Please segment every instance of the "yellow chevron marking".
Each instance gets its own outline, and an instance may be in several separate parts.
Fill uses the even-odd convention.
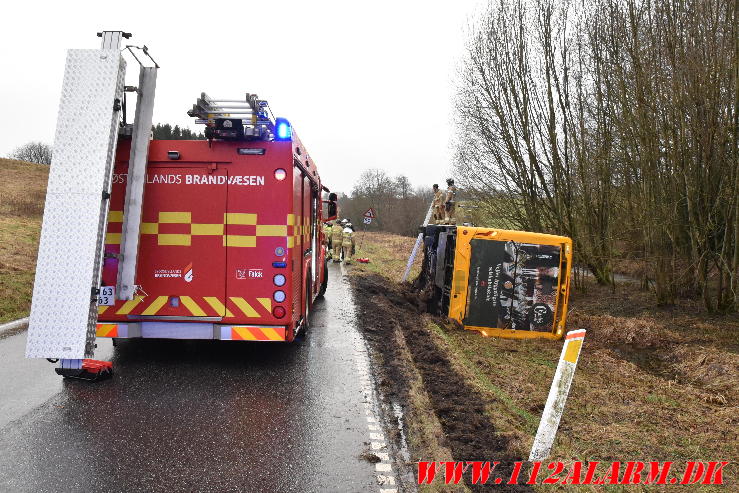
[[[251,332],[248,328],[242,327],[232,327],[232,330],[236,332],[243,340],[257,340],[256,338]]]
[[[241,213],[224,213],[224,221],[226,224],[241,225],[257,225],[257,214]]]
[[[123,216],[123,211],[109,211],[108,216],[108,222],[110,222],[117,223],[122,222]]]
[[[109,307],[109,306],[104,305],[100,305],[96,308],[98,308],[98,313],[99,315],[104,313]]]
[[[251,306],[248,302],[242,298],[238,297],[229,297],[232,301],[247,317],[257,318],[261,316]]]
[[[117,329],[117,324],[96,324],[96,337],[110,337],[113,332]]]
[[[186,224],[191,222],[191,212],[159,212],[159,223],[180,224]]]
[[[191,235],[223,235],[224,231],[224,224],[202,224],[193,223],[191,226]]]
[[[281,225],[256,225],[256,236],[287,236],[287,226]]]
[[[288,214],[287,217],[287,225],[291,226],[294,225],[295,216],[292,214]]]
[[[256,236],[230,235],[224,235],[223,245],[227,247],[256,247]]]
[[[142,313],[142,315],[155,315],[166,303],[168,299],[168,296],[158,296]]]
[[[150,223],[142,222],[140,226],[140,233],[143,234],[158,234],[158,223]]]
[[[134,309],[138,303],[142,302],[144,298],[143,296],[136,296],[134,300],[126,301],[116,313],[118,315],[127,315],[130,311]]]
[[[201,308],[191,297],[187,296],[181,296],[180,299],[183,305],[190,311],[193,316],[207,316],[205,312]]]
[[[294,246],[294,236],[293,238],[292,236],[287,238],[287,247],[289,248],[293,248]]]
[[[114,245],[119,245],[121,242],[121,233],[107,233],[105,237],[105,244]]]
[[[158,240],[158,245],[183,246],[191,246],[191,234],[158,234],[157,238]]]
[[[281,341],[285,339],[272,328],[270,327],[260,327],[260,328],[265,335],[266,336],[271,340],[276,341]]]
[[[257,300],[267,311],[271,313],[271,299],[269,298],[257,298]]]
[[[233,313],[228,310],[220,300],[216,297],[204,297],[205,301],[221,316],[230,317],[234,317]]]

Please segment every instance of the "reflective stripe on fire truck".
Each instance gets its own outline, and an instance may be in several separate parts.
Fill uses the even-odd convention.
[[[288,247],[293,246],[297,237],[304,233],[304,228],[300,226],[293,226],[292,237],[289,228],[292,224],[294,219],[292,214],[288,215],[288,225],[258,224],[258,214],[244,213],[224,213],[224,223],[191,223],[191,212],[159,212],[158,222],[154,223],[141,222],[140,235],[157,235],[157,245],[168,246],[192,246],[192,236],[221,236],[225,247],[257,247],[257,237],[287,237]],[[239,235],[225,234],[225,225],[251,225],[256,226],[255,235]],[[190,224],[190,233],[160,233],[159,224]],[[105,243],[109,245],[116,245],[121,243],[121,233],[107,231]],[[122,211],[110,211],[108,224],[121,223],[123,218]],[[299,223],[301,218],[297,217]]]
[[[257,298],[257,301],[266,309],[268,313],[271,313],[272,308],[271,307],[271,299],[269,298]]]
[[[126,301],[116,312],[117,315],[126,315],[130,313],[137,305],[143,301],[144,297],[142,296],[137,296],[132,300]]]
[[[299,241],[300,236],[303,235],[302,216],[296,216],[292,214],[288,214],[287,220],[288,226],[288,230],[291,226],[292,230],[290,233],[286,232],[287,240],[287,247],[290,248],[294,247]]]
[[[243,298],[239,297],[230,297],[231,301],[248,317],[254,318],[259,316],[258,312]]]
[[[96,337],[118,337],[118,324],[96,324]]]
[[[229,318],[233,317],[233,313],[225,307],[225,305],[218,298],[214,297],[204,297],[205,301],[218,313],[222,315],[222,317],[225,312],[225,317]]]
[[[231,326],[231,339],[234,340],[261,341],[285,341],[285,333],[284,328],[279,327],[255,326]]]
[[[180,296],[180,300],[183,305],[188,309],[193,316],[203,316],[201,317],[208,316],[197,303],[189,296]]]
[[[166,308],[170,296],[159,296],[147,299],[141,295],[134,300],[128,301],[116,301],[116,306],[98,306],[98,314],[102,315],[109,309],[117,315],[144,316],[152,316],[159,315],[163,308]],[[226,307],[222,299],[215,297],[205,297],[179,296],[180,302],[188,311],[194,317],[217,316],[231,318],[235,316],[233,312]],[[242,297],[231,297],[231,302],[243,312],[249,318],[259,318],[271,315],[272,305],[271,298],[262,297],[253,299],[249,301]],[[260,313],[262,307],[265,311]]]
[[[168,300],[169,296],[159,296],[140,314],[145,315],[155,315],[159,309],[161,309],[165,305]]]

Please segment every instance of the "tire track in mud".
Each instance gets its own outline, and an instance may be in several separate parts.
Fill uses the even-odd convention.
[[[377,274],[354,276],[352,280],[358,306],[358,324],[372,347],[382,358],[384,375],[381,379],[380,386],[387,396],[398,398],[405,406],[408,401],[408,375],[399,358],[399,348],[392,344],[396,331],[400,331],[406,341],[414,363],[423,380],[423,384],[444,433],[447,446],[456,461],[480,460],[487,461],[501,461],[491,477],[502,477],[506,481],[512,470],[514,461],[523,459],[504,455],[507,440],[498,435],[490,419],[486,416],[484,400],[451,365],[443,351],[437,347],[426,324],[425,303],[418,294],[403,286],[393,283]],[[526,485],[494,485],[496,491],[534,491]],[[489,490],[491,486],[471,485],[469,472],[463,477],[473,491],[484,489]],[[443,476],[435,480],[443,482]],[[431,456],[425,460],[435,460]]]

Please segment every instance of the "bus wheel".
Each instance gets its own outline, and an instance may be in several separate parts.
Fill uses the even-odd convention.
[[[318,293],[318,297],[323,297],[327,289],[328,280],[329,274],[328,267],[328,263],[327,259],[324,263],[324,277],[322,282]]]

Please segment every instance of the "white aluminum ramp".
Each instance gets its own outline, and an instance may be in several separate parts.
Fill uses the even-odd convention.
[[[97,316],[96,291],[100,282],[102,254],[114,155],[117,141],[119,116],[124,87],[125,64],[116,42],[100,50],[68,50],[39,247],[28,334],[26,356],[33,358],[81,359],[92,356]]]

